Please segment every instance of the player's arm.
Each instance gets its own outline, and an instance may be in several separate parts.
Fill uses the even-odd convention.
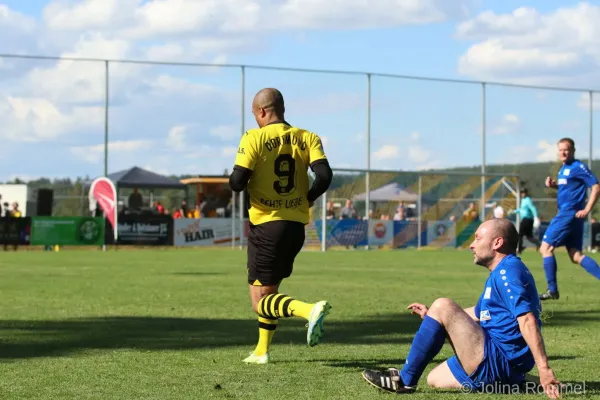
[[[558,188],[558,184],[557,183],[552,177],[548,176],[545,181],[545,186],[549,188],[556,189]]]
[[[474,305],[473,307],[465,308],[464,310],[475,322],[479,322],[479,318],[476,315],[475,309],[476,307]]]
[[[311,204],[324,193],[327,191],[332,181],[333,174],[328,161],[324,152],[321,140],[318,136],[313,134],[310,140],[309,146],[309,164],[311,169],[315,175],[315,179],[311,187],[308,192],[307,197],[309,204]]]
[[[504,275],[502,280],[498,279],[495,283],[507,308],[517,320],[519,325],[520,331],[523,338],[529,347],[539,372],[540,382],[549,397],[555,398],[558,393],[558,388],[556,387],[559,383],[556,379],[552,370],[549,365],[545,347],[538,322],[534,312],[539,304],[532,300],[538,296],[535,286],[528,279],[528,271],[520,270],[508,272]]]
[[[591,191],[588,201],[584,209],[576,213],[576,217],[581,218],[585,218],[592,210],[597,201],[600,194],[600,185],[596,177],[590,169],[586,165],[582,164],[579,166],[582,168],[577,168],[578,174],[587,186]]]
[[[558,393],[558,389],[557,385],[560,385],[556,378],[552,369],[550,368],[543,338],[535,316],[532,312],[528,312],[521,315],[517,318],[521,333],[533,356],[539,373],[540,383],[544,388],[547,395],[551,398],[556,398]]]
[[[258,153],[253,134],[246,132],[241,139],[238,149],[232,173],[229,178],[229,184],[233,192],[242,192],[246,187],[249,181],[256,163]]]

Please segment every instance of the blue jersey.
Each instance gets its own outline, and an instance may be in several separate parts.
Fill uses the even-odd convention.
[[[519,370],[528,371],[532,369],[535,364],[533,356],[521,333],[517,317],[530,312],[534,314],[539,327],[541,328],[541,322],[540,318],[541,306],[533,276],[523,262],[517,256],[509,255],[502,260],[490,274],[485,284],[485,288],[475,308],[475,315],[479,317],[480,325],[512,365]]]
[[[586,201],[587,189],[598,182],[597,178],[589,168],[585,164],[578,160],[573,160],[572,162],[563,164],[558,174],[557,185],[558,185],[557,202],[558,212],[569,212],[578,211],[584,209],[586,205]]]

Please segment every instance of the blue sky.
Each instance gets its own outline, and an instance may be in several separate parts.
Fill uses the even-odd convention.
[[[0,53],[275,66],[329,70],[366,71],[376,73],[566,87],[600,89],[600,7],[589,2],[563,1],[403,0],[374,0],[369,7],[357,0],[319,2],[315,0],[158,0],[0,1]],[[110,64],[109,165],[110,172],[136,165],[165,174],[217,174],[231,168],[241,130],[241,69],[118,64]],[[104,63],[64,62],[0,58],[0,135],[4,143],[0,150],[0,179],[97,175],[103,173],[104,105]],[[481,164],[482,88],[480,84],[461,84],[373,76],[371,82],[371,168],[408,170],[477,165]],[[279,88],[286,96],[288,122],[316,132],[323,137],[333,167],[367,168],[367,76],[247,69],[245,73],[244,128],[256,127],[249,108],[254,93],[266,85]],[[486,86],[486,160],[490,164],[553,160],[556,140],[566,135],[575,138],[580,158],[588,159],[589,107],[587,93]],[[594,157],[600,156],[600,144],[595,140]]]

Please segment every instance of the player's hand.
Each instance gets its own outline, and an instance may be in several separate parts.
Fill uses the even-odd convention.
[[[428,311],[428,307],[424,305],[419,303],[412,303],[406,308],[411,310],[411,314],[415,315],[419,315],[423,320],[426,315]]]
[[[553,178],[549,176],[546,178],[545,185],[545,186],[551,188],[556,186],[556,182],[552,179]]]
[[[544,389],[545,394],[551,399],[555,399],[560,397],[560,388],[562,385],[556,378],[552,369],[550,368],[545,368],[539,369],[538,367],[539,374],[540,384]]]
[[[586,209],[578,211],[575,215],[577,219],[578,218],[583,219],[586,218],[590,212]]]
[[[533,225],[533,229],[537,231],[541,225],[541,220],[539,218],[535,218],[534,221]]]

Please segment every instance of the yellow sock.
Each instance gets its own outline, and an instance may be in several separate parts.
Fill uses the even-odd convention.
[[[267,353],[277,326],[278,320],[274,319],[261,317],[259,315],[258,319],[259,331],[259,338],[258,343],[253,353],[258,356],[261,356]]]
[[[258,307],[258,314],[263,317],[278,318],[288,318],[294,316],[301,317],[308,320],[309,315],[314,305],[315,304],[306,303],[296,300],[284,294],[276,293],[265,296],[259,300]]]
[[[314,304],[305,303],[297,300],[293,300],[290,302],[289,309],[291,310],[291,314],[295,316],[301,317],[307,320],[308,320],[309,316],[310,313],[314,305]]]

